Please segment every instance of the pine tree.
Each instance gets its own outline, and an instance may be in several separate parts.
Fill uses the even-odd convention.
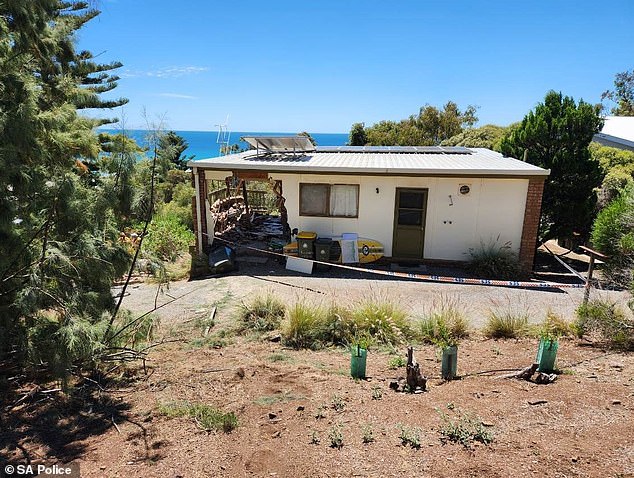
[[[90,52],[76,52],[73,33],[98,14],[84,2],[49,0],[5,0],[0,3],[0,363],[22,364],[29,359],[42,361],[57,375],[64,376],[72,362],[89,360],[86,352],[98,346],[98,331],[103,328],[103,315],[113,310],[113,300],[110,290],[113,278],[120,276],[129,264],[130,256],[118,240],[117,213],[103,185],[85,178],[89,170],[85,163],[95,159],[99,152],[100,144],[94,127],[105,122],[77,114],[80,108],[111,108],[123,104],[127,100],[101,101],[99,95],[116,87],[117,77],[110,74],[120,63],[96,64]]]
[[[595,190],[601,183],[603,172],[598,162],[592,158],[588,148],[593,136],[602,128],[602,121],[599,115],[600,107],[591,105],[581,100],[577,104],[574,99],[551,90],[546,96],[543,103],[538,104],[534,111],[529,112],[518,127],[513,129],[501,141],[501,152],[506,155],[521,159],[543,168],[550,169],[550,174],[544,189],[540,235],[542,239],[571,237],[575,232],[587,239],[596,211],[596,195]]]

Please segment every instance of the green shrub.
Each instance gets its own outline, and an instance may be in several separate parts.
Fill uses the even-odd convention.
[[[359,332],[357,328],[356,324],[352,318],[352,313],[350,309],[340,305],[333,303],[325,310],[322,327],[323,337],[323,341],[335,345],[346,345],[352,343]]]
[[[551,311],[548,311],[546,318],[539,328],[539,333],[542,337],[555,339],[559,337],[565,337],[574,335],[574,327],[562,318]]]
[[[390,345],[396,345],[401,343],[407,338],[412,336],[412,330],[407,315],[398,305],[391,301],[383,299],[370,299],[357,305],[353,311],[352,318],[358,336],[368,336],[375,342],[379,344]]]
[[[467,320],[457,301],[442,297],[439,304],[435,305],[434,309],[430,312],[419,323],[419,333],[422,341],[442,346],[455,345],[459,339],[468,337],[469,333],[469,328]]]
[[[615,303],[604,300],[596,299],[581,305],[577,310],[577,320],[575,323],[577,333],[580,337],[584,335],[595,335],[601,341],[615,348],[629,350],[634,349],[634,320],[626,316],[624,311]]]
[[[271,292],[263,296],[258,296],[251,302],[247,304],[243,303],[240,309],[240,320],[243,328],[258,331],[269,331],[277,329],[285,315],[286,309],[285,305],[275,296]]]
[[[295,348],[318,348],[323,343],[324,333],[324,311],[319,307],[298,302],[293,307],[288,310],[287,317],[282,329],[282,336],[285,344]]]
[[[516,313],[509,310],[492,310],[490,314],[484,329],[484,335],[489,338],[518,338],[526,335],[528,331],[528,315],[521,313]]]
[[[477,441],[485,444],[490,444],[493,440],[493,434],[488,430],[484,426],[478,417],[467,414],[459,414],[455,420],[450,418],[446,415],[441,413],[441,418],[443,423],[439,430],[443,441],[449,441],[461,444],[466,447],[470,447],[473,442]]]
[[[181,255],[188,252],[188,248],[195,240],[193,233],[182,224],[177,216],[172,214],[157,214],[153,219],[148,230],[148,234],[143,243],[143,247],[144,251],[159,258],[159,259],[173,262]]]
[[[609,256],[603,267],[603,271],[606,277],[614,283],[626,287],[633,283],[634,279],[634,186],[629,186],[613,201],[598,214],[593,226],[591,238],[594,248]]]
[[[401,441],[402,446],[409,446],[415,449],[420,449],[421,445],[421,432],[420,428],[415,427],[413,428],[407,427],[399,424],[398,427],[400,429],[400,433],[399,437]]]
[[[343,427],[341,424],[338,424],[333,426],[330,430],[328,435],[330,440],[330,447],[340,449],[344,446]]]
[[[388,365],[390,369],[395,369],[403,367],[405,367],[406,363],[406,361],[404,357],[399,355],[400,356],[395,356],[390,358],[388,362]]]
[[[490,241],[486,245],[481,239],[479,247],[469,249],[469,253],[470,257],[468,265],[468,270],[475,275],[482,278],[495,279],[516,279],[521,272],[519,261],[517,256],[512,250],[510,241],[500,245],[499,237],[494,241]]]
[[[199,428],[206,431],[221,430],[228,434],[237,427],[238,423],[237,418],[233,412],[223,412],[220,410],[204,404],[193,404],[186,402],[167,402],[169,403],[159,404],[158,409],[159,413],[168,417],[168,418],[189,417],[193,419]]]

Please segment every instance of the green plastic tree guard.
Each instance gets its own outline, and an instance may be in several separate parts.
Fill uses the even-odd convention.
[[[540,341],[536,358],[536,361],[539,365],[537,370],[540,372],[549,373],[553,373],[558,347],[558,341],[556,340],[542,338]]]
[[[443,348],[442,355],[441,372],[443,380],[450,380],[454,379],[457,375],[457,351],[458,347],[455,345]]]
[[[367,350],[357,345],[352,347],[351,354],[351,375],[353,378],[360,379],[365,378],[366,374],[366,368]]]

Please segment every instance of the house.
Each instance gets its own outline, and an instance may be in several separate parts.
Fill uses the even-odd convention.
[[[609,116],[604,119],[604,125],[600,133],[594,135],[593,140],[603,145],[626,150],[634,151],[634,116]]]
[[[518,255],[524,271],[530,271],[533,264],[544,183],[549,171],[484,148],[440,147],[369,147],[334,146],[314,147],[304,136],[281,138],[261,137],[245,138],[254,148],[244,152],[215,158],[190,161],[196,189],[195,207],[197,247],[200,252],[210,240],[209,231],[213,230],[207,197],[212,181],[262,180],[273,183],[277,192],[285,199],[282,217],[290,227],[328,237],[350,232],[380,241],[384,245],[385,255],[394,259],[418,261],[466,261],[471,247],[497,240],[500,245],[508,242]]]

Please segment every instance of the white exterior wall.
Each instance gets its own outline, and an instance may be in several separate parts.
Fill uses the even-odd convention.
[[[288,213],[289,227],[305,231],[313,231],[322,236],[326,237],[354,231],[360,236],[378,240],[385,246],[385,256],[392,256],[393,229],[396,188],[428,188],[428,196],[424,253],[425,259],[468,260],[468,249],[478,246],[481,241],[497,240],[500,245],[510,240],[512,249],[519,253],[528,183],[528,179],[412,177],[294,174],[274,174],[270,177],[281,180]],[[299,183],[359,184],[359,218],[332,218],[299,216]],[[464,196],[459,193],[459,186],[467,183],[471,189],[469,194]]]

